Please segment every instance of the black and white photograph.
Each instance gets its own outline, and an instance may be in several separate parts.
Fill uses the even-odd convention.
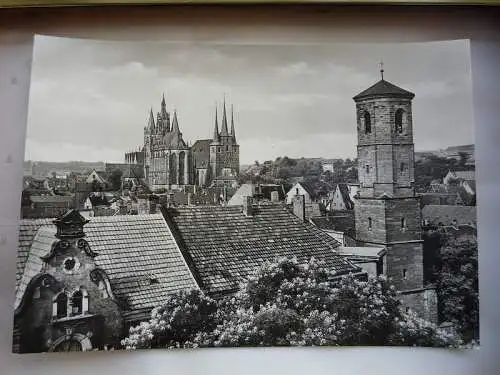
[[[268,44],[156,41],[112,41],[36,35],[33,51],[18,239],[12,346],[13,353],[243,347],[377,346],[463,348],[479,348],[479,297],[474,126],[469,39],[419,43],[368,43]]]

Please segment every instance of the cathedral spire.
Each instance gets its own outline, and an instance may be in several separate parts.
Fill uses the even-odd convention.
[[[214,142],[218,142],[219,140],[218,120],[217,109],[217,105],[215,108],[215,122],[214,127],[213,140]]]
[[[161,105],[162,108],[165,108],[166,107],[165,94],[163,93]]]
[[[180,131],[177,118],[177,113],[175,109],[174,108],[174,112],[172,126],[172,132],[179,133],[180,133]]]
[[[150,111],[148,123],[148,127],[149,129],[153,129],[155,128],[155,124],[154,119],[152,108],[151,107]]]
[[[224,96],[223,109],[223,114],[221,130],[220,136],[228,136],[227,116],[226,113],[226,105],[225,98]]]
[[[234,118],[233,105],[231,105],[231,134],[234,141],[236,140],[234,124]]]

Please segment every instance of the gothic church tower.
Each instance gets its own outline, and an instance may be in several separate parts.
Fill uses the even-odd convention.
[[[210,145],[210,171],[212,178],[219,178],[223,179],[231,177],[234,178],[239,174],[239,146],[236,140],[233,111],[231,108],[231,131],[228,130],[228,122],[226,110],[226,104],[224,99],[222,117],[221,129],[220,132],[218,126],[217,109],[215,116],[214,133]]]
[[[436,298],[434,290],[424,288],[423,257],[423,248],[420,203],[414,188],[414,153],[412,111],[412,101],[414,94],[390,83],[383,78],[383,70],[381,70],[382,79],[353,98],[356,104],[358,143],[357,149],[358,161],[358,172],[360,187],[355,208],[355,229],[357,242],[362,246],[386,247],[387,252],[384,272],[400,293],[402,303],[430,321],[436,321]]]

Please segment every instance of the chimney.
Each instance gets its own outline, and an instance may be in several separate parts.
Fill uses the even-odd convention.
[[[304,195],[295,195],[293,198],[293,211],[294,215],[298,217],[301,221],[305,221],[305,199]]]
[[[243,212],[245,216],[252,216],[253,214],[253,200],[251,196],[244,196],[243,199]]]
[[[279,202],[279,195],[278,191],[272,191],[271,194],[271,202],[275,202],[273,203]]]
[[[190,191],[187,195],[187,205],[190,206],[192,205],[192,194]]]

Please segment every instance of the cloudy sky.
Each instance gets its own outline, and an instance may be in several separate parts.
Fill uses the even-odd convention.
[[[151,106],[155,113],[160,110],[161,95],[165,93],[168,110],[177,109],[180,128],[187,142],[211,137],[216,103],[220,108],[225,94],[228,106],[234,105],[236,133],[240,146],[241,164],[271,159],[286,155],[290,157],[356,157],[355,108],[352,97],[379,80],[379,61],[384,60],[385,79],[415,93],[413,112],[416,150],[430,150],[455,145],[473,143],[473,128],[469,41],[457,41],[410,44],[379,44],[255,45],[96,41],[37,36],[35,42],[29,108],[25,160],[65,161],[72,160],[123,162],[123,152],[138,148],[143,143],[143,131]]]

